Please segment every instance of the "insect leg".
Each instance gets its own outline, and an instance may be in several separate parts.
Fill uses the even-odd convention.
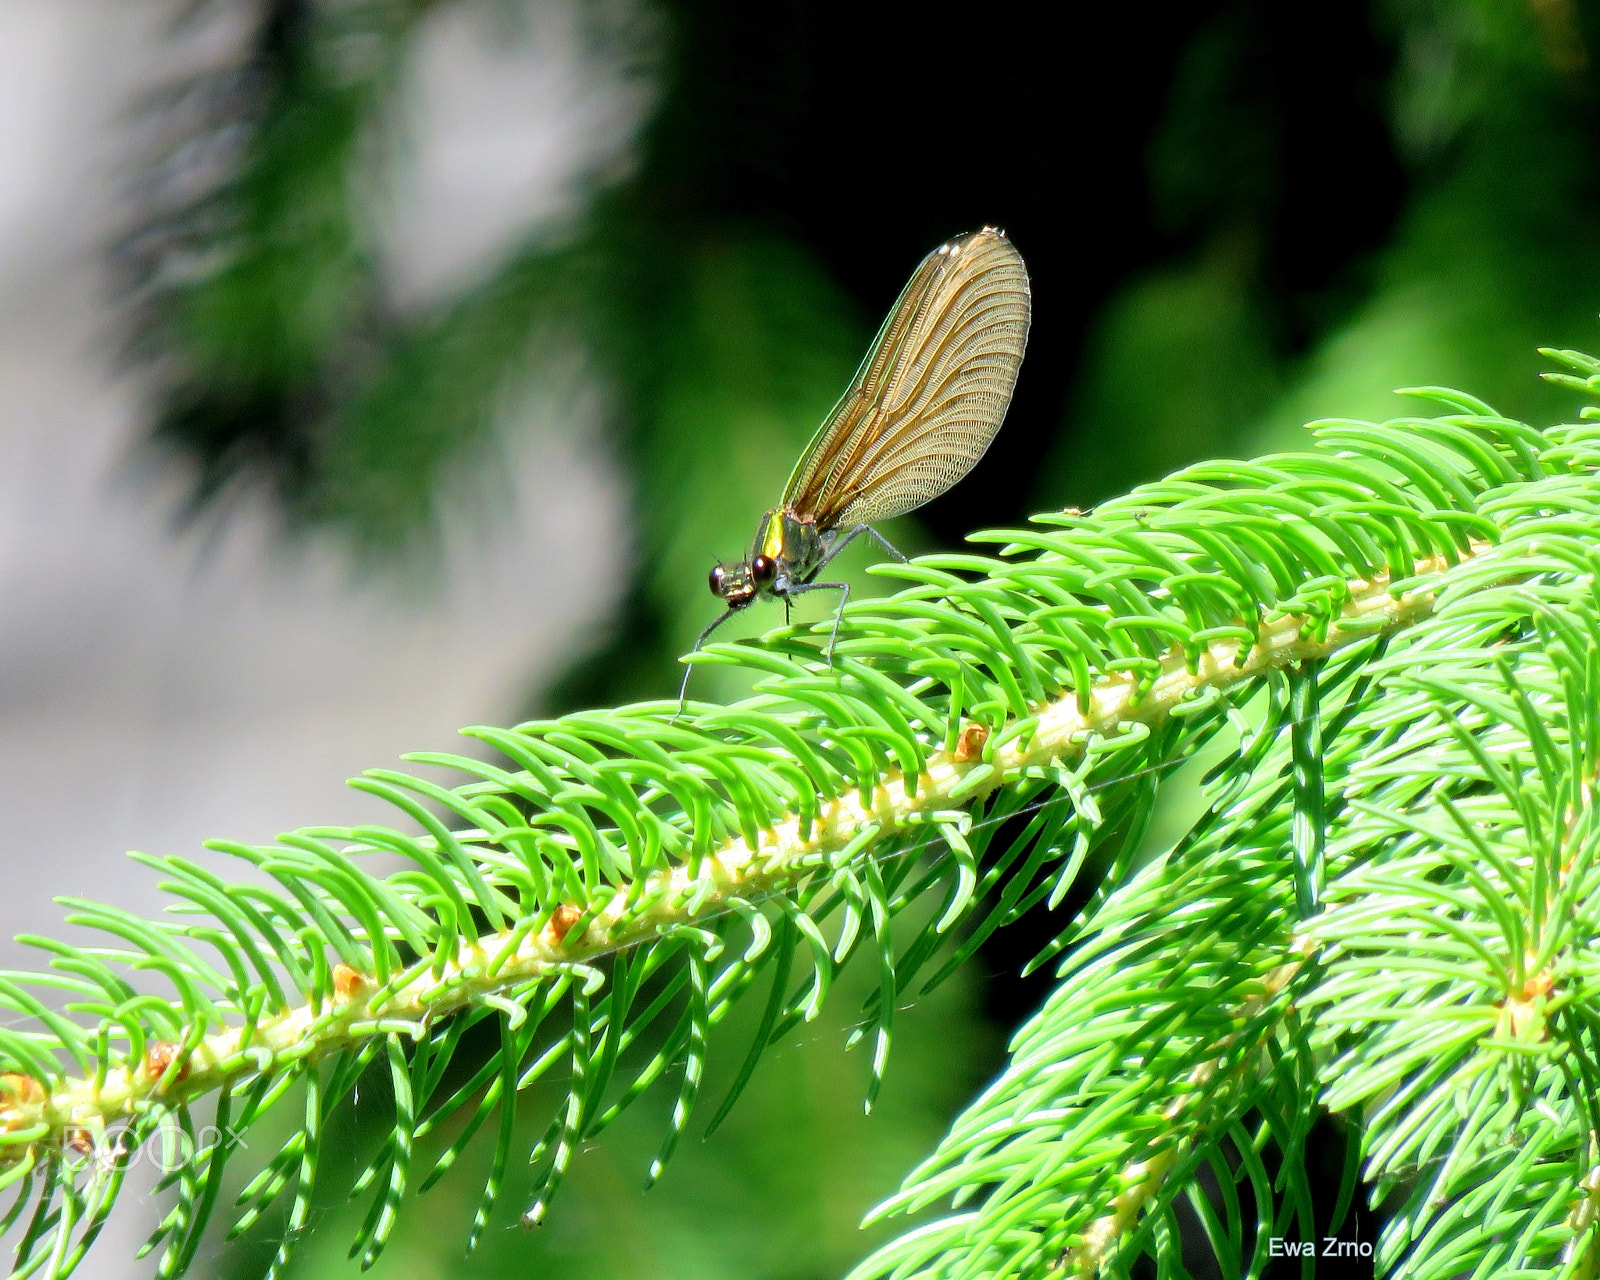
[[[699,634],[690,652],[690,656],[701,649],[706,640],[724,623],[739,610],[729,608]],[[677,710],[673,717],[673,722],[684,713],[687,690],[694,667],[686,664],[686,670],[681,684]]]
[[[908,563],[908,558],[871,525],[860,525],[852,534],[857,531],[864,532],[874,540],[885,551],[893,558],[902,563]]]
[[[831,666],[839,629],[845,606],[849,602],[850,592],[849,584],[844,582],[831,582],[817,583],[813,582],[791,588],[790,596],[818,590],[836,590],[841,593],[838,607],[835,614],[832,630],[826,652],[826,662]]]
[[[818,572],[858,537],[864,534],[871,538],[893,558],[903,563],[907,562],[907,557],[874,528],[866,524],[860,524],[853,527],[829,546],[813,572]]]

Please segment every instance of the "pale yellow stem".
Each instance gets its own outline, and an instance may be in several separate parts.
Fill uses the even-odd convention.
[[[1171,653],[1142,693],[1131,674],[1105,676],[1091,688],[1085,712],[1074,693],[1042,705],[1033,731],[1004,741],[984,759],[971,750],[976,739],[966,737],[955,752],[933,754],[913,791],[899,775],[889,775],[866,802],[855,789],[827,804],[806,835],[795,816],[762,833],[756,846],[736,838],[691,871],[683,865],[651,875],[640,892],[623,885],[578,934],[561,927],[562,916],[537,934],[495,933],[461,949],[437,974],[414,967],[409,982],[387,991],[348,973],[334,1001],[266,1015],[254,1026],[213,1033],[176,1064],[173,1053],[149,1054],[137,1068],[114,1068],[98,1086],[93,1078],[69,1078],[47,1092],[10,1076],[9,1099],[0,1098],[0,1133],[14,1136],[1,1158],[20,1159],[29,1149],[69,1142],[144,1109],[199,1097],[231,1079],[277,1068],[298,1058],[317,1057],[370,1035],[412,1029],[525,984],[726,911],[732,900],[757,898],[803,882],[828,855],[841,849],[868,823],[887,838],[1015,780],[1029,770],[1074,757],[1092,735],[1111,740],[1134,725],[1156,725],[1184,700],[1208,688],[1221,691],[1297,662],[1320,659],[1382,631],[1402,630],[1432,613],[1434,580],[1452,564],[1439,556],[1416,563],[1411,592],[1395,597],[1385,577],[1352,583],[1344,610],[1319,639],[1307,634],[1308,619],[1292,614],[1262,622],[1258,643],[1242,654],[1237,642],[1218,642],[1189,663],[1183,653]],[[963,786],[977,768],[989,771],[978,786]]]

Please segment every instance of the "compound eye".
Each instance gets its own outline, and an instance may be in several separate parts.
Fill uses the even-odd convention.
[[[776,577],[777,566],[773,558],[763,555],[757,555],[751,562],[751,575],[757,585],[763,587],[770,585]]]
[[[723,566],[719,564],[711,569],[708,580],[711,592],[719,597],[723,595],[723,587],[726,575]]]

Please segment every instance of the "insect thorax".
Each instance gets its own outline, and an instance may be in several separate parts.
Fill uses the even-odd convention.
[[[753,555],[764,555],[777,562],[790,580],[797,584],[806,582],[824,558],[825,544],[814,523],[797,517],[787,509],[775,508],[766,513],[758,530]]]

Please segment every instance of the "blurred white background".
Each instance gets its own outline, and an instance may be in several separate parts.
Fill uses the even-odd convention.
[[[559,665],[612,603],[607,565],[626,552],[625,506],[602,453],[586,443],[597,405],[575,385],[526,408],[533,421],[506,479],[515,505],[495,527],[450,534],[447,571],[429,588],[352,577],[337,548],[311,543],[285,549],[264,504],[243,505],[220,530],[175,532],[177,478],[130,465],[141,397],[138,382],[117,364],[120,331],[100,255],[125,214],[118,200],[130,103],[174,70],[167,0],[0,0],[0,867],[0,942],[7,965],[38,962],[11,935],[61,930],[56,893],[98,897],[145,913],[160,907],[154,877],[123,856],[126,849],[199,855],[206,836],[261,841],[290,826],[380,819],[380,805],[343,785],[345,777],[414,749],[455,749],[460,725],[510,719],[533,682]],[[561,6],[509,11],[491,0],[444,10],[429,26],[416,55],[390,234],[396,296],[421,301],[469,280],[538,224],[556,225],[574,210],[583,178],[620,165],[644,101],[620,72],[596,65]],[[154,1206],[133,1195],[116,1212],[93,1266],[96,1277],[147,1275],[132,1256]],[[184,57],[226,55],[226,24],[192,39]]]
[[[449,534],[447,571],[432,590],[353,578],[334,546],[282,547],[265,506],[244,504],[219,531],[175,532],[176,478],[129,465],[141,389],[115,358],[121,335],[99,255],[120,224],[130,103],[173,71],[169,0],[0,0],[0,815],[0,851],[8,888],[0,902],[0,934],[59,930],[52,894],[94,895],[145,912],[159,905],[153,877],[124,858],[127,848],[195,855],[208,835],[258,842],[289,826],[377,819],[380,806],[343,786],[343,778],[412,749],[467,749],[454,730],[470,722],[506,722],[536,679],[558,667],[612,603],[608,565],[626,553],[625,507],[603,454],[588,442],[598,406],[576,383],[526,409],[533,418],[508,479],[516,507],[490,529]],[[571,215],[585,179],[622,167],[644,97],[620,69],[599,64],[561,5],[486,0],[448,8],[431,18],[413,65],[390,240],[396,294],[423,300],[473,277],[525,234]],[[225,19],[182,45],[188,59],[226,55],[231,35]],[[32,959],[7,940],[7,964]],[[131,1255],[110,1244],[99,1266]]]

